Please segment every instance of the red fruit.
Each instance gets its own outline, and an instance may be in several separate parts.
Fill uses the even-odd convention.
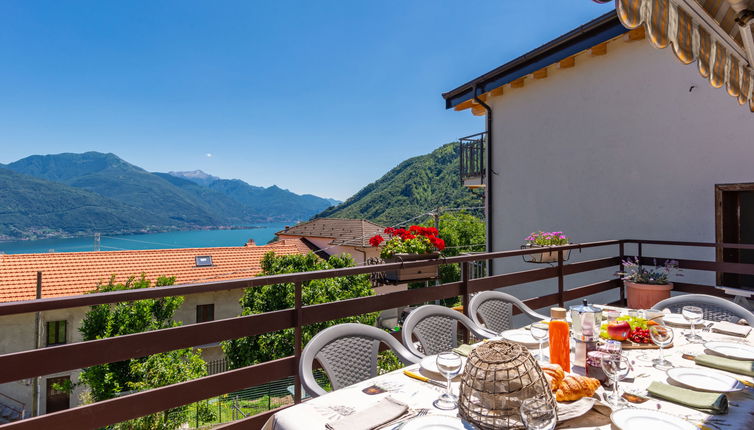
[[[615,340],[622,341],[626,340],[628,337],[631,329],[629,323],[625,321],[620,321],[618,322],[613,322],[608,324],[607,328],[607,332],[610,338]]]

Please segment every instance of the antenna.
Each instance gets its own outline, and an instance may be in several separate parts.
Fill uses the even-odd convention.
[[[99,232],[95,232],[97,233],[94,233],[94,238],[93,251],[97,252],[101,250],[101,235]]]

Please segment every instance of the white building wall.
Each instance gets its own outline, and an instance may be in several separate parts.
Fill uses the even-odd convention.
[[[541,230],[563,230],[576,242],[629,238],[714,242],[714,184],[754,181],[754,114],[739,105],[722,89],[712,88],[698,73],[695,65],[682,65],[669,49],[656,50],[645,40],[629,43],[617,39],[609,44],[607,55],[592,57],[587,54],[578,56],[575,67],[567,69],[550,66],[546,80],[526,79],[524,88],[505,88],[505,94],[488,100],[493,109],[493,194],[494,250],[517,249],[529,232]],[[693,257],[714,260],[712,250],[686,250],[669,252],[668,248],[645,247],[644,255]],[[525,298],[555,292],[556,284],[554,280],[532,289],[525,286],[505,290]],[[497,273],[538,267],[511,259],[494,265]],[[616,246],[610,252],[586,251],[575,254],[572,260],[581,260],[602,255],[618,255]],[[595,278],[574,276],[567,279],[567,289]],[[715,277],[686,273],[712,286]],[[603,280],[615,270],[606,270]]]

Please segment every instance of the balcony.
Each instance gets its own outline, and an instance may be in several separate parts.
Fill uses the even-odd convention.
[[[458,139],[460,144],[460,174],[463,185],[469,188],[481,188],[485,186],[485,148],[487,137],[487,133],[483,132]]]
[[[291,404],[302,402],[302,393],[296,369],[302,349],[302,326],[356,315],[458,296],[467,305],[471,295],[481,291],[510,288],[536,282],[545,291],[538,296],[526,299],[525,303],[535,309],[565,304],[580,298],[600,294],[614,304],[621,304],[625,298],[623,284],[615,274],[624,258],[634,256],[646,264],[680,255],[714,255],[716,250],[725,248],[754,249],[752,245],[630,240],[611,240],[554,247],[559,259],[550,266],[525,269],[471,279],[472,267],[478,261],[515,262],[520,265],[522,256],[540,251],[536,249],[516,250],[449,257],[445,259],[363,266],[340,269],[259,277],[237,280],[113,292],[0,304],[0,318],[19,314],[144,299],[258,287],[271,284],[290,283],[295,284],[295,308],[109,338],[0,355],[0,384],[179,349],[293,328],[295,334],[294,355],[279,359],[231,370],[217,369],[219,373],[189,381],[125,395],[113,399],[0,425],[1,429],[73,428],[78,429],[98,428],[226,394],[290,378],[293,383]],[[310,280],[347,276],[429,265],[450,264],[461,265],[461,281],[422,288],[307,306],[302,306],[302,284]],[[712,278],[715,273],[754,274],[754,264],[747,264],[675,258],[682,269]],[[284,406],[240,419],[217,428],[260,428],[272,414]],[[723,290],[711,285],[697,283],[675,282],[675,292],[700,293],[728,297]],[[580,251],[568,263],[562,259],[565,250]]]

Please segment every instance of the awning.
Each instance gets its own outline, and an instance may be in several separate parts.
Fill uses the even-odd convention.
[[[754,72],[751,67],[754,55],[754,43],[752,43],[752,29],[748,21],[754,15],[754,11],[747,10],[749,0],[616,0],[616,7],[619,19],[626,28],[632,29],[644,25],[648,40],[655,47],[661,49],[672,45],[676,57],[685,64],[696,62],[700,75],[709,81],[712,86],[718,88],[725,86],[729,95],[736,98],[740,105],[747,104],[754,113],[754,100],[752,94],[754,87]]]

